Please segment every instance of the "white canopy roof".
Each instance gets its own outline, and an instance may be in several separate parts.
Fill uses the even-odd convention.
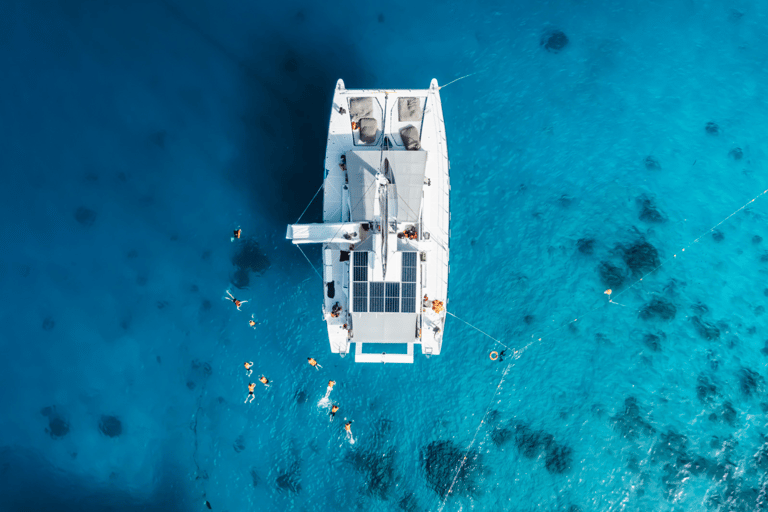
[[[346,156],[351,204],[351,221],[369,221],[374,219],[375,181],[379,170],[384,174],[385,160],[388,161],[390,170],[393,177],[389,200],[389,218],[406,222],[414,222],[418,221],[423,191],[427,152],[423,151],[391,150],[383,151],[373,149],[348,152]]]

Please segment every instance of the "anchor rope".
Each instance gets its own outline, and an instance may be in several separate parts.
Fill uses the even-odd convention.
[[[599,305],[578,316],[573,320],[566,322],[556,329],[548,332],[537,339],[530,342],[521,349],[514,351],[513,357],[506,367],[491,397],[480,422],[462,458],[459,462],[451,484],[447,492],[440,500],[438,512],[442,511],[453,488],[463,468],[467,461],[467,457],[475,443],[480,430],[484,423],[509,369],[514,361],[520,358],[527,349],[534,344],[550,337],[567,326],[611,303],[624,306],[612,300],[612,294],[607,289],[608,302],[598,301]],[[690,242],[680,251],[682,252],[699,242],[706,234],[711,232],[761,197],[768,193],[768,188],[734,211]],[[653,273],[669,262],[677,259],[677,253],[664,260],[657,266],[644,274],[632,284],[615,295],[617,297],[642,282],[644,278]],[[495,341],[496,339],[465,321],[448,312],[452,316],[464,322]]]
[[[324,186],[324,181],[323,181],[318,189],[300,216],[294,224],[298,224],[301,219],[317,196]]]

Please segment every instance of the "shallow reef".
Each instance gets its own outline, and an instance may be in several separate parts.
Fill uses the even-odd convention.
[[[644,274],[654,269],[660,265],[660,261],[657,249],[651,244],[644,240],[640,240],[623,249],[623,260],[635,275]]]
[[[99,430],[105,435],[109,437],[113,438],[117,437],[121,435],[123,430],[121,420],[115,416],[107,415],[102,415],[99,422]]]
[[[676,307],[670,302],[662,298],[656,297],[643,306],[638,315],[641,319],[646,320],[657,318],[663,320],[670,320],[674,319],[677,311]]]
[[[546,32],[542,37],[540,44],[546,50],[552,53],[557,53],[564,49],[568,44],[569,40],[565,33],[560,30],[554,29]]]
[[[434,441],[420,450],[420,461],[425,474],[427,485],[441,498],[445,497],[455,477],[455,482],[451,495],[474,495],[476,487],[475,475],[482,472],[482,464],[476,451],[472,450],[467,454],[467,460],[459,471],[460,462],[466,453],[451,440]],[[458,475],[454,474],[458,470]]]

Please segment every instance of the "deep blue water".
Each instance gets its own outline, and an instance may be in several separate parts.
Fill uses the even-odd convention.
[[[1,360],[0,380],[0,510],[181,510],[254,510],[485,510],[763,510],[768,489],[767,286],[768,194],[708,231],[766,188],[768,5],[754,1],[607,2],[587,1],[470,2],[292,4],[240,2],[10,2],[5,1],[0,18],[0,215]],[[441,91],[452,167],[452,256],[449,310],[515,348],[502,364],[488,360],[493,341],[450,318],[441,355],[409,365],[365,366],[331,356],[320,313],[321,284],[299,252],[284,240],[285,224],[296,220],[320,184],[332,90],[339,77],[350,87],[426,88],[433,76],[443,83],[469,73],[475,74]],[[248,406],[244,359],[273,382]],[[342,406],[335,423],[318,404],[329,378],[338,381],[331,398]],[[569,40],[557,53],[541,44],[557,29]],[[447,501],[441,499],[469,446],[468,461]],[[227,288],[248,302],[240,313],[221,298]],[[353,420],[354,446],[343,436],[342,419]],[[325,367],[318,373],[305,363],[310,354]],[[231,230],[241,226],[245,239],[230,243]],[[304,218],[320,219],[318,202]]]

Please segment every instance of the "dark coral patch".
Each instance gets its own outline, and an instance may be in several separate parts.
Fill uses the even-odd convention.
[[[48,316],[43,320],[42,325],[42,329],[45,331],[51,331],[55,326],[55,322],[52,317]]]
[[[665,217],[657,208],[652,200],[646,196],[641,196],[637,201],[640,210],[638,218],[644,222],[655,223],[661,223],[666,221]]]
[[[739,373],[739,383],[741,392],[748,397],[758,392],[762,388],[764,380],[757,372],[747,368],[742,368]]]
[[[594,250],[595,240],[590,238],[582,238],[577,241],[577,248],[580,253],[589,255],[593,254]]]
[[[647,241],[641,240],[623,249],[623,258],[628,267],[636,274],[643,274],[653,270],[660,265],[660,261],[657,249]]]
[[[664,320],[669,320],[674,319],[676,312],[676,307],[670,302],[662,298],[655,298],[643,306],[639,313],[639,317],[644,320],[648,320],[654,318],[658,318]]]
[[[60,416],[54,415],[49,418],[49,426],[46,430],[52,438],[56,439],[61,438],[67,435],[70,429],[69,423]]]
[[[645,157],[643,163],[647,170],[661,170],[661,166],[658,160],[653,156],[649,155]]]
[[[548,51],[556,54],[566,47],[569,42],[568,38],[565,33],[560,30],[552,30],[546,33],[545,33],[541,40],[540,44]]]
[[[602,284],[611,289],[617,289],[621,287],[624,282],[626,276],[624,270],[606,261],[602,261],[598,267],[598,270]]]
[[[717,395],[717,388],[710,380],[706,375],[700,374],[697,379],[697,388],[696,386],[697,398],[703,403],[708,403],[712,401]]]
[[[572,455],[573,451],[570,447],[553,443],[547,451],[545,463],[545,466],[548,472],[555,474],[560,474],[564,473],[570,469],[572,462]]]
[[[352,463],[353,467],[364,475],[366,484],[366,491],[369,495],[381,500],[386,500],[389,498],[390,490],[395,483],[394,466],[395,468],[395,454],[394,449],[390,448],[383,454],[377,451],[359,452],[351,452],[347,455],[346,460]]]
[[[279,474],[275,481],[278,489],[294,494],[298,494],[302,490],[301,479],[300,480],[301,474],[299,463],[294,463],[288,471]]]
[[[662,332],[657,333],[659,334],[651,333],[644,333],[642,342],[651,350],[655,352],[661,351],[662,341],[666,339],[666,335]]]
[[[95,221],[97,216],[96,212],[92,210],[85,207],[79,207],[75,212],[74,216],[77,222],[84,226],[89,227],[93,225]]]
[[[439,497],[444,498],[453,483],[452,495],[459,495],[473,494],[475,490],[474,474],[482,473],[482,465],[478,460],[479,454],[473,450],[466,454],[466,461],[456,475],[455,471],[459,463],[465,455],[465,451],[450,440],[434,441],[420,451],[420,461],[425,473],[427,484]]]
[[[743,157],[743,150],[739,147],[735,147],[729,151],[728,155],[735,160],[741,160]]]
[[[710,323],[706,322],[702,320],[697,316],[693,316],[691,320],[698,335],[703,338],[709,340],[715,340],[719,339],[720,335],[720,330],[714,325]]]
[[[713,240],[716,242],[720,242],[724,240],[724,235],[721,231],[717,230],[713,230],[712,233]]]
[[[705,126],[705,132],[710,135],[719,135],[720,131],[719,126],[714,122],[707,122]]]
[[[99,428],[102,433],[107,436],[112,438],[117,437],[121,435],[123,430],[122,425],[120,419],[114,416],[108,415],[102,415],[99,424]]]

